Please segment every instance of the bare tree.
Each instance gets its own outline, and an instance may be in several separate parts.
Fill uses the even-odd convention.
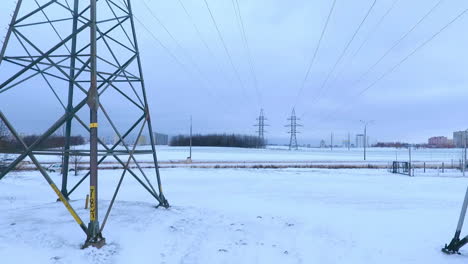
[[[8,130],[5,123],[0,118],[0,142],[2,142],[6,140],[8,135]]]
[[[75,152],[75,149],[72,149],[72,152],[70,154],[70,161],[73,166],[74,171],[74,175],[77,176],[78,174],[79,169],[79,165],[82,159],[82,156],[81,156]]]
[[[0,118],[0,153],[4,152],[4,151],[6,152],[8,145],[8,134],[9,136],[8,129],[5,123]],[[4,156],[5,160],[7,156],[7,153],[4,153],[5,157]]]

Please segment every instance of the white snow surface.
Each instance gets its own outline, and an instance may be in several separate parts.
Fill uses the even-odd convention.
[[[248,168],[265,166],[282,167],[315,167],[319,166],[326,167],[364,167],[376,166],[381,168],[389,167],[392,161],[409,161],[409,149],[401,148],[367,148],[367,160],[363,160],[363,148],[357,148],[336,148],[332,150],[328,148],[308,148],[302,147],[298,150],[290,151],[286,146],[269,146],[265,149],[230,148],[224,147],[194,147],[192,153],[192,162],[186,162],[190,152],[188,147],[156,146],[159,164],[163,168],[178,168],[185,167],[206,168],[215,167]],[[464,149],[447,149],[413,148],[412,153],[412,163],[414,168],[421,168],[425,166],[432,168],[456,168],[460,163]],[[36,157],[42,165],[46,168],[53,164],[59,164],[61,160],[61,155],[41,155],[37,154]],[[154,166],[152,154],[140,154],[135,156],[137,160],[144,167],[149,168]],[[105,169],[119,167],[120,163],[113,157],[109,155],[99,167]],[[35,165],[27,157],[21,165],[22,169],[35,169]],[[89,157],[81,157],[79,166],[86,168]],[[7,166],[16,156],[12,154],[0,156],[0,161],[8,156]],[[74,149],[89,150],[89,145],[75,146]],[[150,150],[150,146],[137,146],[137,150]],[[124,161],[128,160],[128,155],[119,154],[119,158]],[[124,146],[117,146],[116,150],[125,150]]]
[[[38,172],[20,172],[10,174],[0,181],[0,263],[214,263],[393,263],[468,263],[468,248],[462,250],[462,255],[445,255],[439,249],[453,237],[468,179],[457,177],[420,176],[412,177],[391,174],[384,170],[350,169],[331,170],[319,169],[293,169],[271,170],[239,169],[161,169],[165,194],[172,206],[168,209],[154,207],[156,201],[131,177],[125,179],[117,201],[103,233],[107,240],[107,245],[101,249],[89,248],[80,250],[86,236],[60,202],[56,202],[55,194]],[[101,221],[121,171],[106,170],[100,172],[100,213]],[[87,224],[89,218],[83,202],[88,188],[83,184],[71,197],[71,203]],[[58,174],[51,174],[55,181],[60,182]],[[148,175],[154,178],[154,170],[147,170]],[[80,177],[71,177],[71,184]]]
[[[205,161],[225,161],[248,162],[270,161],[295,162],[302,161],[363,162],[363,148],[352,148],[349,150],[345,148],[335,148],[331,150],[328,148],[301,148],[296,151],[290,151],[287,147],[281,146],[269,146],[265,149],[234,148],[222,147],[193,147],[192,157],[194,161],[202,162]],[[447,166],[452,162],[458,162],[462,157],[463,149],[437,149],[421,148],[412,150],[412,160],[415,162],[445,162]],[[408,149],[402,148],[367,148],[367,162],[389,162],[395,160],[404,161],[408,161],[409,156]],[[185,160],[189,155],[189,147],[156,146],[157,153],[159,161],[163,162],[178,161]],[[60,156],[54,156],[36,155],[40,162],[60,162]],[[137,155],[138,161],[152,161],[152,154],[144,154],[142,155]],[[151,146],[137,146],[137,150],[149,150]],[[74,147],[76,149],[89,149],[88,145]],[[124,150],[124,146],[118,146],[115,150]],[[112,157],[108,157],[105,161],[115,161]],[[84,157],[82,161],[88,160]],[[121,156],[125,160],[126,156]]]

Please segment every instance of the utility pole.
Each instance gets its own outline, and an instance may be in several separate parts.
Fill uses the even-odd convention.
[[[467,135],[468,129],[466,129],[464,133],[464,146],[463,163],[462,161],[463,169],[463,176],[465,176],[466,167],[467,163],[466,165],[467,157]]]
[[[297,138],[296,136],[298,132],[297,129],[298,126],[302,126],[302,125],[297,123],[300,119],[296,117],[295,109],[293,108],[291,113],[291,117],[287,119],[289,122],[289,124],[285,126],[288,127],[290,127],[290,131],[288,132],[290,135],[290,137],[289,150],[293,149],[297,150],[298,148]]]
[[[368,121],[360,120],[360,122],[364,124],[364,131],[363,148],[364,146],[363,151],[363,155],[365,161],[366,159],[366,155],[367,139],[367,126],[372,123],[374,122],[372,121]]]
[[[192,159],[192,116],[190,116],[190,138],[189,140],[190,142],[189,155],[188,159],[191,163]]]
[[[257,148],[264,147],[266,144],[264,135],[266,131],[265,130],[265,126],[268,126],[268,124],[265,124],[265,120],[267,120],[264,115],[264,111],[265,110],[261,109],[258,118],[256,119],[258,123],[253,126],[258,127],[256,133],[257,131],[258,135]]]
[[[412,173],[412,154],[411,152],[412,146],[410,143],[408,148],[409,150],[409,166],[408,164],[409,170],[409,176],[413,176]]]
[[[333,150],[333,131],[330,136],[330,148],[332,152]]]
[[[97,90],[97,37],[96,4],[97,0],[90,0],[90,81],[90,87],[88,93],[87,103],[90,109],[90,178],[90,221],[88,225],[88,234],[85,246],[91,245],[92,246],[100,247],[105,244],[105,240],[102,236],[99,225],[98,210],[98,119],[99,97]]]
[[[350,149],[350,133],[348,132],[347,146],[348,152]]]

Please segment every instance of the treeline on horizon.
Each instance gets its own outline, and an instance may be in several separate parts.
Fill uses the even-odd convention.
[[[13,138],[4,136],[4,137],[0,136],[0,151],[13,151],[24,150],[23,144],[17,140]],[[57,135],[52,135],[49,137],[40,144],[34,149],[46,149],[64,147],[65,145],[65,137]],[[70,142],[71,146],[82,145],[86,142],[82,136],[70,136]],[[29,135],[21,138],[27,146],[32,145],[41,135]]]
[[[202,146],[225,147],[255,148],[262,148],[266,146],[266,141],[257,136],[246,135],[236,134],[210,134],[204,135],[200,134],[192,135],[192,146]],[[179,135],[172,137],[169,143],[170,146],[190,146],[190,136],[186,135]]]

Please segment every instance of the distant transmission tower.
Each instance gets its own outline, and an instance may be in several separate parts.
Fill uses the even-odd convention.
[[[29,3],[23,6],[22,0],[18,0],[4,43],[0,52],[0,95],[6,96],[9,91],[22,90],[21,94],[15,94],[14,102],[2,101],[0,119],[5,123],[11,134],[22,147],[16,151],[17,157],[0,175],[1,179],[27,158],[32,161],[84,232],[87,236],[84,246],[102,246],[105,242],[102,233],[125,175],[131,175],[161,206],[168,207],[168,202],[163,195],[155,148],[155,143],[145,86],[130,0],[67,0],[34,1],[36,5]],[[98,166],[110,158],[121,166],[115,173],[121,173],[107,211],[100,225],[98,214]],[[27,144],[15,128],[19,124],[7,118],[8,104],[24,104],[34,99],[38,104],[25,106],[21,112],[31,120],[41,120],[48,128],[33,142]],[[68,201],[70,195],[89,175],[90,181],[89,193],[90,199],[89,224],[85,225],[83,221]],[[67,184],[70,156],[89,156],[89,170],[69,192]],[[38,161],[37,155],[63,156],[62,166],[63,170],[61,192],[48,173]],[[136,154],[149,154],[152,158],[157,184],[155,189],[136,158]],[[65,126],[65,141],[63,149],[44,149],[43,145],[63,126]],[[82,150],[71,150],[71,136],[73,134],[89,134],[90,148]],[[118,138],[114,144],[109,146],[98,135],[98,130],[114,132]],[[131,144],[129,138],[139,138],[146,137],[150,139],[150,147],[136,149],[138,140]],[[60,110],[53,115],[45,116],[39,106],[55,104]]]
[[[265,120],[267,120],[264,115],[264,111],[262,108],[260,111],[259,117],[255,120],[257,120],[257,124],[253,126],[255,126],[257,127],[257,131],[259,140],[257,144],[257,148],[264,147],[264,144],[266,144],[265,137],[265,126],[268,126],[268,124],[265,124]]]
[[[299,132],[297,131],[297,127],[303,126],[302,125],[297,123],[300,119],[296,117],[295,109],[293,108],[291,115],[291,117],[287,119],[289,122],[289,124],[285,126],[288,127],[290,127],[290,131],[288,132],[290,135],[290,142],[289,147],[290,151],[292,149],[298,150],[298,146],[296,134],[301,132]]]

